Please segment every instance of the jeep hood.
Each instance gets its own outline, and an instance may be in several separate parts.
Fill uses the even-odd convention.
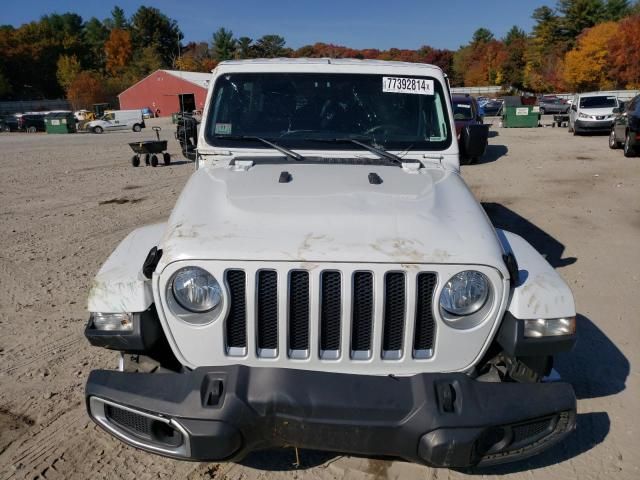
[[[458,174],[437,166],[422,168],[418,174],[393,166],[287,163],[271,164],[258,162],[246,171],[230,166],[206,167],[195,172],[186,185],[170,217],[160,247],[164,250],[160,267],[177,260],[202,259],[323,262],[446,263],[483,264],[503,268],[502,250],[494,229],[482,209]],[[378,175],[382,183],[369,183],[371,173]],[[282,172],[289,172],[288,182],[279,182]]]

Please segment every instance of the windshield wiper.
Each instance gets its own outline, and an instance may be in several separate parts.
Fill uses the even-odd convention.
[[[220,139],[241,140],[256,141],[261,142],[277,150],[282,153],[289,158],[299,161],[305,160],[303,156],[271,141],[264,138],[255,136],[239,135],[216,135],[215,137]]]
[[[402,165],[402,158],[383,149],[361,141],[353,138],[346,137],[344,138],[340,138],[324,139],[320,138],[316,139],[305,139],[305,140],[322,142],[333,143],[352,143],[362,147],[371,152],[377,155],[381,158],[388,160],[392,163],[398,165]]]

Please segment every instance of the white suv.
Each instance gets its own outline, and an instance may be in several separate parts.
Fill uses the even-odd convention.
[[[569,131],[575,135],[588,132],[610,132],[615,116],[612,109],[619,107],[617,96],[603,92],[592,92],[575,95],[569,111]]]
[[[515,234],[494,227],[459,174],[459,150],[449,88],[440,67],[394,62],[323,59],[279,59],[221,62],[214,71],[198,137],[197,166],[167,222],[138,228],[122,241],[97,274],[89,296],[90,319],[84,334],[93,345],[122,352],[120,370],[93,370],[85,388],[90,418],[122,441],[157,454],[200,461],[237,461],[251,451],[287,445],[375,456],[392,456],[437,466],[456,467],[512,461],[533,455],[563,439],[575,427],[576,399],[571,384],[550,381],[554,354],[571,349],[576,339],[574,298],[565,282],[532,246]],[[466,126],[461,141],[470,157],[479,155],[487,140],[486,125]]]

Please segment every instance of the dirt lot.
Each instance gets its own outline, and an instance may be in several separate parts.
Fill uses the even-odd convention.
[[[579,314],[579,342],[574,352],[560,358],[557,367],[562,376],[574,385],[579,399],[578,429],[564,444],[534,459],[488,471],[462,472],[429,469],[418,465],[302,451],[300,468],[294,468],[294,451],[290,449],[253,455],[240,465],[177,462],[139,452],[112,439],[89,421],[83,406],[83,385],[90,369],[116,367],[116,354],[90,347],[83,337],[87,293],[93,275],[119,241],[135,227],[165,219],[194,166],[184,161],[168,167],[132,169],[128,160],[131,154],[126,142],[151,137],[152,132],[91,135],[0,134],[0,369],[0,480],[11,478],[191,478],[262,478],[355,479],[386,478],[455,479],[472,476],[555,479],[640,479],[640,387],[638,373],[640,334],[640,246],[640,159],[625,159],[620,151],[609,151],[606,136],[572,137],[564,128],[496,129],[483,163],[463,168],[463,175],[496,224],[524,235],[560,272],[574,290]],[[161,122],[175,158],[181,159],[168,122]]]

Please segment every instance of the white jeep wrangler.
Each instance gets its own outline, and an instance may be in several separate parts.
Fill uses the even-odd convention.
[[[255,450],[286,445],[374,456],[391,456],[435,466],[460,467],[517,460],[535,454],[563,439],[575,427],[576,399],[571,385],[552,380],[552,355],[571,349],[575,341],[575,307],[571,291],[549,264],[522,237],[494,228],[459,174],[459,151],[448,85],[441,69],[428,65],[374,61],[319,59],[279,59],[223,62],[214,70],[199,135],[197,166],[166,223],[138,228],[124,239],[97,274],[88,301],[90,319],[85,332],[91,344],[122,352],[120,369],[92,371],[85,390],[89,415],[103,428],[129,445],[170,457],[203,461],[235,461]],[[484,148],[488,131],[481,125],[466,129],[462,143],[468,156]]]

